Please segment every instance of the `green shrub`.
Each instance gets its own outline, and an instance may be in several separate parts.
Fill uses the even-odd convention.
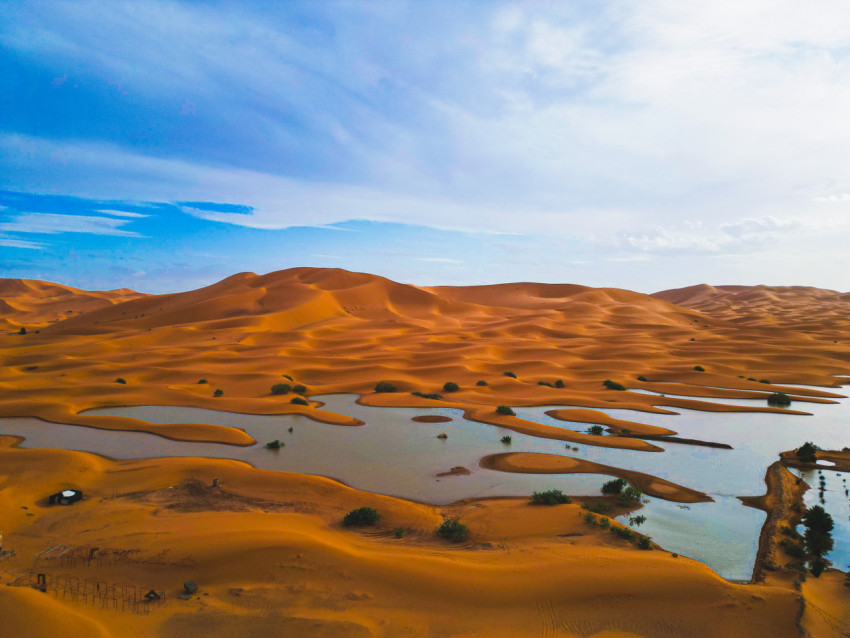
[[[271,393],[274,395],[284,395],[290,392],[291,388],[290,384],[281,383],[271,386]]]
[[[705,368],[700,365],[697,365],[692,368],[696,371],[704,372],[705,370]]]
[[[627,486],[627,482],[621,478],[618,478],[605,482],[602,486],[601,490],[603,494],[612,495],[617,495],[622,492],[623,488]]]
[[[760,378],[759,383],[766,384],[771,384],[771,382],[769,380],[765,379],[761,379]]]
[[[405,532],[404,528],[399,528],[395,529],[394,534],[395,538],[400,539],[404,536]]]
[[[747,380],[751,381],[756,382],[756,379],[752,377],[747,377]]]
[[[555,489],[539,492],[533,492],[530,503],[534,505],[550,505],[567,504],[571,503],[571,499],[560,490]]]
[[[643,382],[647,382],[647,378],[644,376],[642,375],[637,377],[637,380]]]
[[[509,445],[512,443],[512,437],[508,435],[504,435],[506,436],[501,437],[500,441],[504,444]]]
[[[805,463],[816,463],[817,461],[816,452],[819,448],[810,442],[806,442],[801,447],[796,450],[795,454],[798,460]]]
[[[207,379],[203,378],[201,379],[199,379],[197,383],[200,384],[208,384]]]
[[[606,517],[601,517],[599,521],[599,526],[604,529],[605,529],[609,528],[610,524],[610,520]]]
[[[627,389],[623,385],[617,382],[613,381],[607,378],[603,383],[605,387],[612,390],[624,391]]]
[[[517,375],[513,372],[509,371],[507,371],[502,374],[505,376],[517,379]]]
[[[561,389],[565,387],[565,384],[563,380],[559,379],[555,381],[555,387]]]
[[[455,519],[447,519],[437,528],[436,533],[440,536],[456,543],[466,540],[468,533],[468,528],[457,520]]]
[[[275,439],[275,440],[269,442],[265,444],[265,448],[277,450],[286,445],[279,440]]]
[[[18,334],[21,335],[26,335],[27,333],[27,331],[25,327],[21,327]]]
[[[810,569],[811,574],[816,578],[820,576],[830,563],[819,556],[814,560],[812,561]]]
[[[417,397],[424,398],[434,400],[440,400],[444,397],[436,393],[424,393],[417,391],[415,391],[410,394]]]
[[[292,404],[300,405],[305,406],[309,406],[309,402],[305,399],[301,397],[293,397],[290,402]]]
[[[604,428],[600,425],[592,425],[592,426],[588,428],[588,432],[593,435],[602,435],[604,431]]]
[[[488,385],[487,381],[483,380],[480,380],[476,382],[477,387],[478,386],[488,386]]]
[[[555,386],[551,383],[546,381],[539,381],[538,380],[537,385],[544,386],[552,388]]]
[[[581,508],[588,511],[598,514],[605,514],[611,510],[610,504],[603,502],[589,504],[587,503],[582,504]]]
[[[284,378],[288,379],[289,381],[293,381],[293,379],[290,375],[286,374],[284,374],[280,375]]]
[[[620,538],[631,541],[635,540],[635,534],[630,529],[623,527],[611,527],[611,532]]]
[[[585,522],[595,527],[597,523],[596,518],[591,512],[587,512],[584,516],[583,518]]]
[[[117,378],[115,381],[115,383],[121,384],[125,384],[127,383],[125,379],[121,378]]]
[[[375,385],[374,391],[380,393],[388,393],[397,392],[397,389],[395,385],[389,382],[385,381],[380,381]]]
[[[791,405],[791,400],[789,396],[782,392],[776,392],[768,395],[767,400],[768,405],[775,406],[783,407]]]
[[[497,406],[496,412],[501,415],[515,416],[515,411],[508,406],[504,405]]]
[[[637,516],[629,518],[629,526],[634,527],[642,525],[646,520],[646,516],[642,515]]]
[[[349,511],[344,517],[342,522],[345,527],[355,527],[371,526],[376,524],[380,520],[381,516],[374,508],[368,507],[362,507]]]
[[[453,382],[446,382],[443,387],[443,390],[447,392],[456,392],[460,389],[459,388],[458,384]]]
[[[779,544],[790,557],[800,559],[804,559],[808,556],[802,545],[793,542],[787,539],[782,539]]]
[[[639,538],[637,543],[637,547],[642,550],[651,550],[652,548],[651,540],[648,536],[643,536]]]
[[[216,397],[220,397],[224,395],[223,390],[219,389],[216,389],[214,392],[213,396]]]
[[[627,506],[636,504],[640,502],[643,495],[641,491],[632,486],[627,486],[618,496],[618,502],[623,505]]]
[[[295,384],[292,389],[294,393],[301,394],[306,394],[307,392],[307,387],[302,384]]]

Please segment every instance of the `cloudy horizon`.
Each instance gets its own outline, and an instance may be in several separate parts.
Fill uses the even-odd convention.
[[[0,6],[3,107],[0,117],[0,277],[44,278],[82,287],[130,287],[155,293],[197,287],[242,270],[262,272],[297,266],[342,267],[418,284],[469,284],[527,280],[621,287],[648,292],[700,283],[798,285],[850,290],[850,275],[842,268],[850,235],[850,7],[838,1],[677,3],[670,0],[552,3],[233,3],[145,2],[111,3],[94,1],[68,3],[8,2]]]

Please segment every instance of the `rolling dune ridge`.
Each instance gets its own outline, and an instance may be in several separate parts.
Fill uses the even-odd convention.
[[[463,409],[466,418],[541,437],[635,450],[660,457],[658,445],[626,434],[665,435],[675,431],[609,417],[592,408],[624,407],[649,413],[675,412],[677,408],[724,410],[717,398],[761,398],[780,390],[794,394],[794,410],[805,414],[806,402],[830,402],[843,396],[835,377],[850,372],[848,295],[806,288],[695,287],[651,295],[573,285],[521,283],[466,287],[418,287],[344,270],[298,268],[264,275],[241,273],[199,290],[152,296],[125,290],[93,293],[43,282],[0,279],[0,416],[23,416],[110,430],[139,430],[179,440],[251,445],[256,442],[241,429],[205,424],[162,424],[86,413],[91,408],[119,405],[177,405],[253,414],[295,413],[338,426],[359,426],[358,419],[326,410],[316,399],[303,407],[270,392],[276,383],[305,384],[307,397],[354,392],[365,405],[445,407]],[[733,585],[696,561],[636,547],[583,523],[579,504],[534,508],[524,499],[483,499],[442,508],[358,491],[328,479],[256,469],[239,462],[196,458],[113,461],[86,453],[16,448],[12,437],[0,437],[0,516],[7,547],[15,546],[19,558],[0,565],[0,584],[36,564],[36,553],[59,543],[138,549],[139,561],[90,569],[99,579],[162,584],[170,602],[148,617],[109,611],[18,588],[0,587],[0,609],[12,628],[29,636],[75,635],[114,636],[646,636],[801,636],[802,595],[815,600],[819,614],[813,626],[843,627],[836,617],[842,591],[834,573],[799,593],[792,585]],[[553,405],[555,419],[604,425],[619,436],[595,436],[496,413],[497,406]],[[495,462],[513,471],[577,471],[570,457],[501,455]],[[340,527],[344,512],[364,504],[384,515],[376,529],[361,533]],[[433,535],[444,516],[461,516],[472,532],[468,542],[454,547]],[[78,485],[88,497],[73,508],[47,507],[43,498],[66,484]],[[705,494],[643,474],[643,486],[693,503]],[[199,582],[201,594],[189,601],[174,600],[184,580]],[[668,396],[607,389],[605,379]],[[398,392],[374,393],[378,381],[392,382]],[[732,409],[777,412],[765,404]],[[442,401],[413,396],[413,392],[442,394]],[[617,467],[582,468],[618,476]],[[448,381],[459,384],[456,393],[442,389]]]

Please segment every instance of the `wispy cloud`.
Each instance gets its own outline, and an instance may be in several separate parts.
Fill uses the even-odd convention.
[[[141,237],[138,233],[122,229],[130,220],[104,217],[80,215],[68,215],[48,213],[22,213],[13,217],[12,221],[0,222],[0,231],[31,234],[88,233],[86,234],[121,236],[128,237]]]
[[[40,250],[44,248],[45,245],[25,240],[17,239],[0,235],[0,246],[4,246],[8,247],[17,248]]]
[[[419,261],[427,262],[444,263],[457,264],[464,263],[460,260],[450,258],[434,257],[421,257],[416,259]]]

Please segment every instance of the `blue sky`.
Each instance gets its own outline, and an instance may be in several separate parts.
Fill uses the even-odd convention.
[[[155,293],[201,286],[238,271],[262,272],[302,265],[343,267],[419,284],[454,284],[528,280],[619,286],[646,292],[697,283],[800,284],[850,290],[846,247],[850,238],[850,7],[840,0],[684,3],[671,0],[544,2],[287,2],[283,3],[83,2],[4,2],[0,12],[0,276],[42,278],[89,288],[130,287]]]

